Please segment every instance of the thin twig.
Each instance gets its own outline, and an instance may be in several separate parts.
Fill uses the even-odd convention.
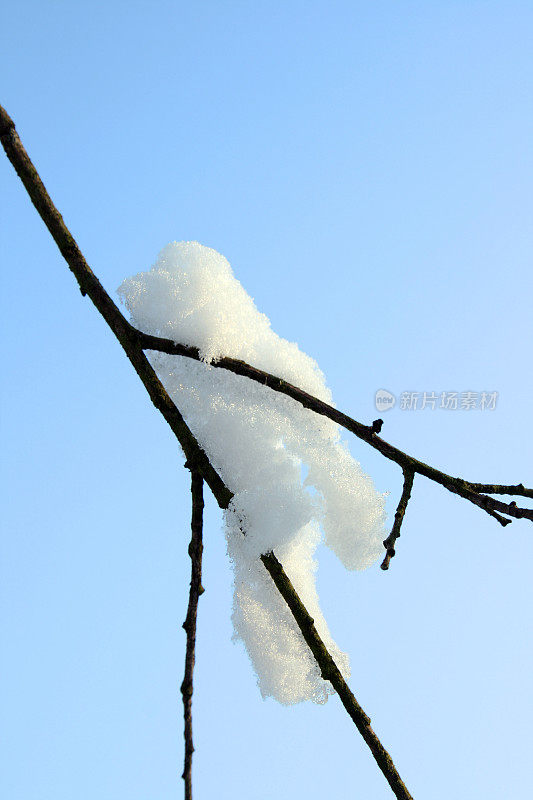
[[[386,554],[381,566],[382,571],[389,569],[390,560],[395,556],[395,545],[396,541],[400,536],[400,532],[405,513],[411,494],[414,477],[414,472],[408,469],[404,468],[403,472],[404,476],[404,482],[402,494],[396,511],[392,531],[383,543],[386,549]]]
[[[87,295],[102,315],[117,338],[148,392],[153,403],[167,421],[183,449],[189,466],[199,472],[210,488],[221,510],[228,507],[233,495],[211,464],[144,355],[139,344],[138,333],[123,316],[91,270],[47,192],[37,172],[19,138],[13,122],[0,105],[0,139],[8,157],[24,185],[31,199],[78,282],[83,295]],[[273,569],[269,571],[276,586],[286,601],[305,639],[309,645],[310,633],[305,618],[311,619],[281,565],[274,556],[263,556],[263,563],[272,565]],[[368,735],[363,735],[379,767],[399,800],[413,800],[404,786],[390,757],[381,745],[369,744]],[[353,707],[350,715],[353,722],[363,711],[341,677],[336,681],[343,691],[341,699],[345,708]],[[323,674],[330,674],[334,661],[324,646],[314,648],[313,653]],[[346,690],[342,689],[342,682],[346,686]],[[382,751],[386,757],[378,755]]]
[[[187,634],[184,678],[181,687],[184,710],[184,735],[185,745],[183,778],[185,783],[185,800],[192,800],[192,758],[194,750],[193,742],[192,719],[193,674],[194,672],[198,600],[204,590],[202,583],[203,521],[203,477],[195,470],[191,468],[191,491],[192,503],[191,540],[188,550],[191,560],[191,577],[188,608],[183,627]]]

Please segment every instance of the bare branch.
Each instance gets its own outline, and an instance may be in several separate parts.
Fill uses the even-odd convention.
[[[390,561],[395,555],[395,545],[396,541],[400,536],[400,531],[409,499],[410,499],[414,477],[414,472],[404,467],[404,482],[402,494],[396,512],[393,527],[389,536],[385,539],[383,543],[386,549],[386,554],[380,568],[386,571],[389,567]]]
[[[183,778],[185,783],[185,800],[192,800],[192,757],[194,752],[192,726],[192,711],[193,677],[195,662],[195,654],[198,598],[204,591],[201,580],[202,576],[203,530],[203,479],[199,473],[191,468],[191,491],[192,503],[191,540],[188,550],[191,560],[191,577],[189,599],[186,617],[183,626],[187,635],[184,679],[181,686],[184,710],[184,734],[185,746]]]
[[[0,138],[8,157],[27,190],[31,199],[76,278],[84,295],[88,295],[115,334],[146,388],[154,404],[166,419],[184,451],[188,465],[202,476],[212,491],[221,509],[227,508],[233,496],[206,456],[142,352],[139,342],[139,334],[127,321],[113,302],[89,267],[48,194],[36,170],[18,137],[14,123],[0,105]],[[398,800],[412,800],[391,759],[370,727],[370,720],[364,713],[344,681],[333,659],[314,630],[311,619],[284,570],[272,553],[262,558],[276,586],[286,601],[308,645],[313,638],[316,646],[311,649],[323,674],[327,674],[335,688],[342,691],[341,700],[358,728]]]

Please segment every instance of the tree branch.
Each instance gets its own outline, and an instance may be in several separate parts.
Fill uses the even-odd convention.
[[[533,498],[533,489],[526,488],[523,484],[511,485],[503,485],[487,484],[473,483],[469,482],[468,485],[473,491],[491,494],[519,495],[524,497]]]
[[[198,599],[204,591],[201,580],[202,576],[203,530],[203,479],[199,473],[191,468],[191,491],[192,503],[191,540],[188,550],[191,560],[191,577],[189,599],[187,612],[183,627],[186,632],[186,650],[184,679],[181,686],[184,710],[184,734],[185,746],[183,778],[185,783],[185,800],[192,800],[192,757],[194,752],[192,726],[192,711],[193,677],[195,662],[195,653]]]
[[[371,720],[366,714],[351,691],[334,661],[315,628],[313,619],[308,613],[274,553],[269,553],[261,556],[261,560],[284,598],[296,621],[304,638],[320,667],[323,679],[331,682],[347,712],[365,741],[396,797],[402,800],[413,800],[398,772],[390,756],[371,727]]]
[[[204,478],[222,509],[227,508],[233,496],[209,461],[141,350],[137,332],[123,316],[89,267],[48,194],[17,134],[13,121],[0,105],[0,139],[8,157],[22,181],[31,199],[76,278],[84,295],[88,295],[114,333],[147,390],[153,403],[164,416],[182,447],[189,467],[194,469]],[[332,658],[315,631],[317,641],[313,653],[323,674],[331,674],[342,693],[341,699],[346,709],[352,702],[353,706],[350,716],[362,734],[382,772],[399,800],[412,800],[391,759],[373,732],[373,739],[357,725],[356,718],[364,713],[347,686]],[[284,570],[273,554],[263,556],[263,564],[272,566],[271,576],[276,586],[286,601],[307,643],[311,640],[313,627],[309,616]],[[365,724],[369,727],[370,719],[364,715]],[[333,665],[336,671],[333,676]]]
[[[362,424],[346,414],[278,377],[236,359],[225,357],[213,362],[210,366],[224,369],[257,382],[293,399],[304,407],[332,420],[364,441],[388,459],[393,461],[405,470],[422,475],[481,508],[488,514],[496,519],[504,526],[513,521],[502,516],[502,514],[517,518],[526,518],[533,522],[533,509],[519,507],[514,503],[505,503],[481,493],[510,494],[533,498],[533,490],[525,488],[522,483],[515,486],[500,486],[489,484],[478,484],[451,476],[414,458],[377,436],[376,422],[369,426]],[[140,345],[145,350],[153,350],[173,355],[179,355],[199,361],[203,360],[197,348],[179,344],[169,340],[136,331]]]
[[[396,541],[400,536],[400,531],[409,499],[410,499],[414,477],[414,472],[404,467],[404,482],[402,494],[396,512],[393,527],[389,536],[385,539],[383,543],[386,549],[386,554],[380,568],[386,571],[389,567],[390,561],[395,555],[395,545]]]

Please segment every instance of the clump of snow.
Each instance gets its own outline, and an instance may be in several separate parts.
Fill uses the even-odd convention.
[[[332,639],[319,607],[315,583],[316,564],[313,555],[321,535],[348,569],[362,569],[373,563],[383,550],[384,500],[341,440],[338,425],[301,407],[297,402],[248,379],[210,365],[222,356],[234,357],[280,377],[330,404],[333,400],[317,363],[294,344],[278,336],[235,277],[227,260],[217,252],[196,242],[173,243],[164,248],[152,269],[124,281],[118,291],[128,309],[133,323],[145,332],[199,348],[203,362],[151,351],[151,363],[215,468],[234,496],[225,516],[228,550],[235,572],[234,621],[235,636],[243,640],[256,672],[261,693],[288,704],[308,699],[323,703],[333,689],[321,676],[318,667],[286,605],[258,556],[273,550],[284,567],[343,675],[349,677],[349,660]],[[301,481],[302,464],[307,468],[306,479]]]

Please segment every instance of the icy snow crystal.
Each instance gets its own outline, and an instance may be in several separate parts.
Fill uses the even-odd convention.
[[[332,639],[319,607],[314,576],[316,565],[313,555],[321,535],[348,569],[362,569],[373,563],[383,548],[384,500],[341,440],[338,425],[301,407],[297,402],[248,379],[210,365],[223,356],[236,358],[276,375],[331,404],[331,394],[317,363],[294,344],[278,336],[235,277],[227,260],[217,252],[196,242],[173,242],[163,249],[152,269],[124,281],[118,290],[130,313],[133,324],[145,332],[199,348],[203,362],[151,351],[149,360],[199,442],[234,497],[225,515],[228,552],[235,568],[234,621],[235,636],[243,640],[256,672],[261,693],[288,705],[308,699],[323,703],[334,689],[320,677],[319,669],[286,605],[259,558],[260,554],[274,550],[315,622],[315,626],[345,677],[349,676],[349,660]],[[302,464],[308,468],[305,480],[301,480]]]

